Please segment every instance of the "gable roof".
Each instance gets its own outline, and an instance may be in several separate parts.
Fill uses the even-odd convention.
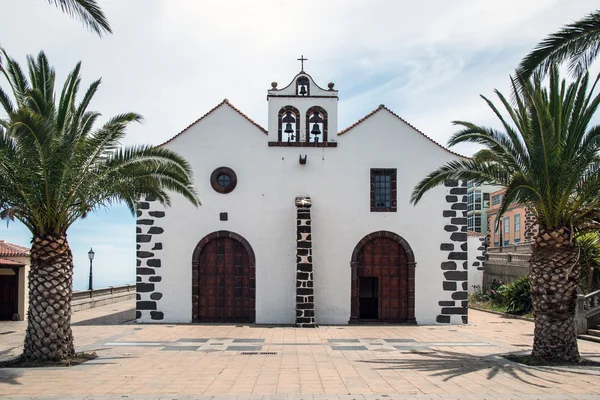
[[[216,106],[201,117],[189,125],[187,127],[177,134],[163,143],[157,146],[158,147],[162,146],[170,142],[182,134],[189,129],[194,125],[212,113],[219,108],[225,105],[229,106],[231,108],[251,123],[264,133],[268,135],[268,131],[261,126],[237,108],[230,103],[228,99],[224,99],[223,101]]]
[[[30,249],[25,247],[5,242],[4,240],[0,240],[0,257],[30,257]]]
[[[382,103],[379,107],[374,110],[348,127],[339,132],[338,131],[338,136],[346,133],[380,111],[384,110],[388,112],[422,135],[424,137],[439,147],[448,152],[452,154],[466,159],[470,158],[450,150],[432,139],[424,133],[411,124],[389,109]]]

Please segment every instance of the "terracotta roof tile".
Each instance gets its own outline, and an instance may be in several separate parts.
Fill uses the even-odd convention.
[[[10,267],[17,266],[24,266],[24,264],[14,261],[2,258],[0,258],[0,265],[5,266],[12,266]]]
[[[339,132],[338,135],[342,135],[346,133],[381,110],[385,110],[412,128],[433,143],[439,147],[445,150],[450,153],[466,159],[470,158],[450,150],[445,147],[432,139],[424,133],[411,124],[389,109],[385,105],[381,104],[380,106],[353,124]]]
[[[4,240],[0,240],[0,257],[26,257],[30,256],[30,249],[25,247],[5,242]]]
[[[223,101],[216,106],[201,117],[192,123],[180,132],[168,140],[161,144],[156,147],[162,146],[170,142],[193,126],[194,125],[206,117],[217,109],[224,105],[228,105],[230,107],[251,123],[264,133],[268,135],[268,131],[261,126],[237,108],[230,103],[228,99],[224,99]]]

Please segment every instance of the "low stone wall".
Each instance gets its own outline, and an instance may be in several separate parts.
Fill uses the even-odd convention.
[[[135,298],[136,292],[136,285],[124,285],[122,286],[110,287],[101,289],[80,291],[74,291],[73,294],[71,308],[72,306],[72,311],[77,311],[97,307],[122,301],[131,300]]]
[[[485,264],[483,282],[484,290],[488,289],[490,284],[493,280],[500,281],[506,284],[515,281],[518,277],[529,275],[529,259],[531,256],[531,244],[524,244],[494,248],[488,248],[487,253],[487,260]]]

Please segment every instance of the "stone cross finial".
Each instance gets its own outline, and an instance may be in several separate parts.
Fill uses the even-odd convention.
[[[304,59],[303,55],[300,56],[302,57],[296,60],[302,61],[301,62],[301,71],[304,71],[303,64],[303,62],[309,60],[305,58]]]

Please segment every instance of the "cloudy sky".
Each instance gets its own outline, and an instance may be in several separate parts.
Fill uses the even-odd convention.
[[[115,34],[101,38],[85,30],[79,22],[68,17],[44,0],[1,0],[0,45],[15,58],[24,62],[25,55],[44,50],[55,67],[60,82],[80,59],[83,63],[83,77],[89,82],[101,76],[103,82],[92,106],[106,117],[126,111],[136,111],[145,117],[144,123],[131,128],[124,144],[139,143],[159,144],[173,136],[225,98],[263,126],[267,125],[266,92],[273,80],[286,85],[301,68],[297,59],[302,54],[306,57],[305,70],[322,86],[334,81],[340,94],[339,125],[343,129],[383,103],[438,142],[445,143],[454,131],[451,121],[459,119],[494,126],[495,120],[478,95],[492,96],[495,88],[508,93],[509,76],[523,56],[546,35],[594,10],[598,2],[590,0],[507,0],[494,2],[474,0],[427,0],[423,1],[357,0],[253,1],[231,0],[99,0]],[[96,287],[135,282],[135,227],[133,219],[122,206],[102,211],[75,225],[68,234],[75,258],[75,289],[86,289],[88,269],[87,252],[91,246],[96,252],[94,271]],[[0,238],[23,245],[29,245],[30,235],[21,225],[12,224],[0,226]],[[469,156],[475,148],[459,147],[457,151]]]

